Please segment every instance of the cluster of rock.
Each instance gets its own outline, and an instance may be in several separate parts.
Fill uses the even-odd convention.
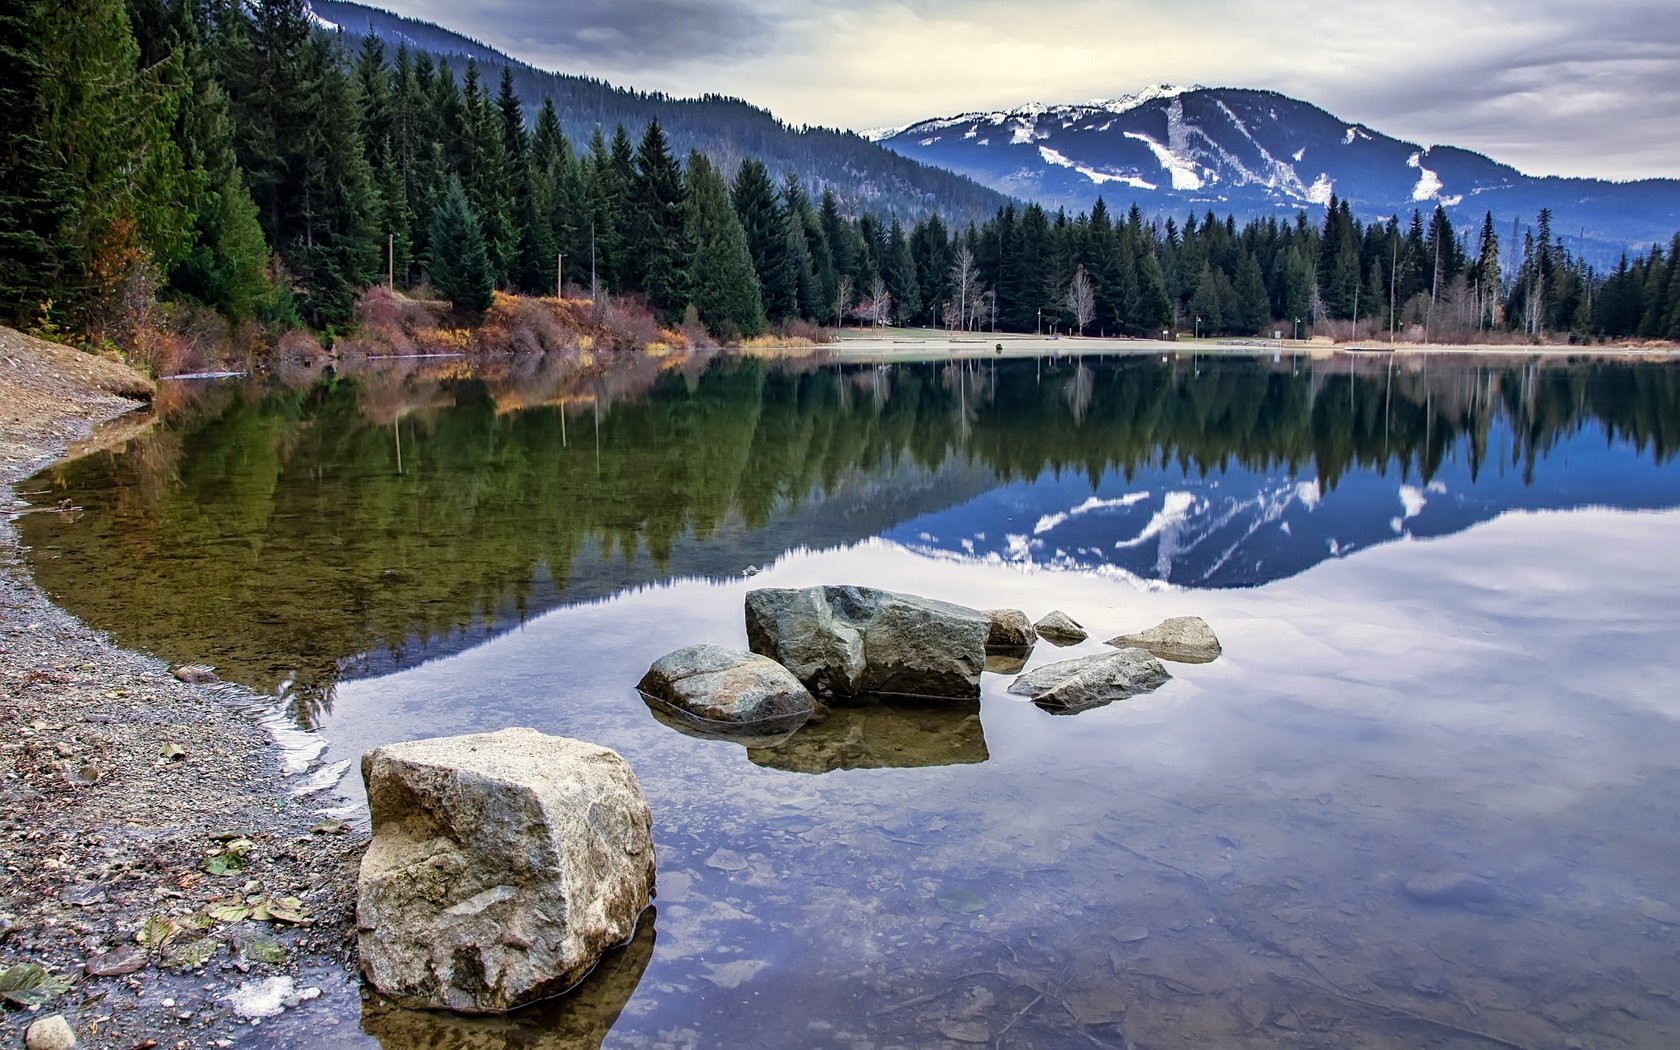
[[[920,596],[858,586],[821,586],[798,589],[757,589],[745,596],[745,619],[750,652],[705,644],[678,650],[656,661],[637,687],[656,712],[688,719],[687,731],[738,737],[743,730],[782,742],[823,702],[850,700],[865,696],[898,695],[954,700],[978,699],[982,672],[1019,674],[1039,638],[1066,647],[1088,639],[1086,628],[1058,609],[1034,623],[1020,609],[974,609]],[[1220,644],[1204,620],[1188,617],[1171,619],[1146,631],[1109,640],[1118,652],[1063,661],[1019,677],[1008,689],[1054,711],[1080,711],[1153,690],[1171,678],[1161,659],[1203,663],[1220,655]]]
[[[360,966],[371,984],[399,1006],[481,1013],[503,1012],[562,993],[580,981],[609,949],[629,942],[650,899],[654,870],[651,815],[633,774],[619,754],[604,748],[523,728],[412,742],[377,748],[362,758],[374,835],[359,872],[357,908]],[[984,761],[978,702],[983,671],[1018,673],[1040,638],[1062,646],[1086,640],[1085,628],[1058,610],[1033,623],[1018,609],[983,610],[862,586],[751,590],[745,607],[749,652],[716,645],[692,645],[657,659],[637,686],[657,717],[685,732],[736,739],[761,749],[793,741],[764,764],[812,772],[879,761],[865,749],[841,754],[799,735],[806,723],[839,725],[850,742],[863,722],[883,695],[935,698],[894,731],[924,746],[949,749],[952,761]],[[1182,618],[1109,641],[1117,650],[1053,663],[1017,677],[1008,690],[1055,712],[1075,712],[1153,690],[1171,678],[1161,659],[1204,662],[1219,655],[1219,643],[1202,620]],[[925,713],[950,710],[954,718],[929,720]]]

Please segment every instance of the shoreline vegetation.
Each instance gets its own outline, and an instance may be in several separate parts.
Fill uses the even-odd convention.
[[[1346,199],[1281,217],[1148,214],[1098,200],[1080,215],[1011,202],[982,222],[942,216],[936,200],[890,213],[865,188],[848,196],[798,170],[772,172],[755,156],[680,155],[656,119],[637,131],[517,94],[509,72],[494,86],[469,59],[459,71],[437,56],[317,26],[303,0],[260,0],[248,5],[90,0],[70,12],[33,2],[0,22],[0,44],[12,61],[0,129],[17,146],[0,165],[0,320],[61,343],[121,351],[153,375],[207,369],[182,366],[189,356],[251,362],[306,345],[366,341],[375,288],[385,284],[392,302],[446,305],[457,341],[522,350],[551,324],[531,302],[588,313],[573,329],[624,350],[776,339],[818,341],[847,322],[949,331],[1251,339],[1282,335],[1389,342],[1603,346],[1608,340],[1680,340],[1680,233],[1668,245],[1631,246],[1618,265],[1603,270],[1570,250],[1545,209],[1532,218],[1487,214],[1478,229],[1456,229],[1442,209],[1384,216],[1355,215]]]

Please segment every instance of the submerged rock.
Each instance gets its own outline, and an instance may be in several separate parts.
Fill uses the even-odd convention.
[[[1046,615],[1033,626],[1039,636],[1058,646],[1066,646],[1083,642],[1089,637],[1082,625],[1060,610],[1054,610]]]
[[[634,776],[622,757],[607,748],[526,729],[409,742],[375,749],[361,761],[374,832],[358,880],[357,915],[361,969],[373,986],[403,1006],[481,1013],[505,1011],[564,992],[584,977],[605,951],[628,940],[649,900],[654,871],[650,813]]]
[[[854,704],[820,708],[798,732],[776,746],[749,748],[746,756],[756,765],[792,772],[815,774],[844,769],[925,767],[986,762],[989,755],[981,722],[979,701],[895,702],[869,699]]]
[[[1024,611],[1013,609],[990,609],[981,611],[989,618],[990,623],[986,644],[987,649],[1029,649],[1037,642],[1037,633]]]
[[[1221,656],[1222,646],[1210,626],[1202,618],[1190,616],[1170,618],[1143,632],[1122,635],[1109,639],[1106,644],[1122,648],[1137,648],[1146,650],[1162,659],[1186,663],[1208,663]]]
[[[721,646],[700,644],[679,649],[655,661],[636,687],[647,695],[700,718],[722,723],[748,723],[808,715],[816,705],[810,693],[790,671],[767,657]]]
[[[1002,675],[1017,675],[1023,670],[1033,650],[1029,648],[1015,649],[996,649],[988,648],[983,669],[987,672]]]
[[[1172,677],[1160,661],[1147,652],[1137,649],[1123,649],[1115,652],[1063,661],[1039,668],[1017,679],[1009,688],[1010,693],[1029,697],[1040,706],[1071,712],[1079,711],[1154,690]]]
[[[1493,902],[1497,897],[1497,892],[1491,883],[1473,874],[1449,871],[1414,874],[1404,882],[1403,888],[1407,895],[1422,903],[1438,905],[1457,905]]]
[[[221,681],[213,668],[207,665],[199,664],[189,664],[179,666],[173,669],[172,675],[180,681],[190,684],[211,684]]]
[[[749,592],[746,598],[746,623],[750,649],[783,664],[814,694],[852,697],[868,693],[895,693],[938,697],[977,698],[991,620],[982,612],[945,602],[866,587],[828,586],[802,589],[762,589]]]

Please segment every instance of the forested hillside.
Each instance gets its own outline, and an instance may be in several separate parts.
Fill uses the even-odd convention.
[[[497,81],[506,69],[528,120],[535,120],[544,101],[552,101],[560,116],[563,131],[577,148],[584,148],[597,127],[610,136],[616,124],[637,130],[656,118],[678,156],[699,149],[726,173],[747,156],[763,161],[775,175],[796,171],[808,185],[831,188],[848,214],[866,209],[911,220],[933,212],[962,219],[980,219],[1006,202],[1001,194],[943,168],[914,161],[850,132],[821,127],[789,127],[769,112],[732,97],[710,94],[697,98],[679,98],[618,87],[598,79],[540,70],[445,28],[343,0],[312,0],[310,7],[318,21],[338,27],[353,46],[369,33],[384,41],[388,55],[405,46],[413,58],[429,54],[434,64],[448,63],[459,76],[471,58],[487,81]]]
[[[471,58],[459,69],[368,34],[356,42],[316,24],[303,0],[80,0],[52,6],[36,1],[0,10],[0,46],[9,74],[0,86],[0,131],[11,146],[0,158],[0,318],[50,337],[134,347],[162,326],[262,325],[270,337],[303,324],[330,335],[354,327],[358,297],[374,283],[431,292],[474,323],[499,291],[551,296],[560,282],[602,311],[609,302],[647,309],[652,322],[734,339],[797,320],[1156,335],[1164,331],[1449,339],[1680,337],[1680,237],[1600,273],[1568,250],[1544,210],[1516,244],[1502,243],[1489,216],[1463,237],[1443,209],[1363,223],[1333,196],[1322,216],[1237,222],[1208,212],[1179,221],[1111,216],[1103,202],[1080,216],[1009,203],[983,221],[952,226],[935,211],[914,220],[865,207],[749,156],[734,161],[694,149],[684,158],[657,117],[636,128],[594,126],[581,150],[567,134],[568,114],[546,97],[531,118],[508,66],[491,82]]]

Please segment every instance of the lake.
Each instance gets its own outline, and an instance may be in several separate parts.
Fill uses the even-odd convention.
[[[632,764],[654,812],[659,887],[637,936],[568,997],[497,1022],[471,1022],[362,1004],[352,983],[326,974],[324,1000],[250,1032],[255,1043],[402,1047],[1024,1046],[1657,1047],[1680,1045],[1680,556],[1680,366],[1282,353],[1255,357],[1146,355],[857,365],[708,358],[414,362],[351,373],[173,388],[154,430],[122,447],[50,469],[19,489],[78,510],[19,519],[35,577],[65,607],[127,646],[204,664],[266,696],[316,806],[366,825],[355,760],[386,741],[525,725],[614,747]],[[878,702],[831,708],[774,747],[693,738],[657,720],[632,688],[655,657],[698,641],[745,646],[742,599],[754,586],[875,585],[980,607],[1064,610],[1091,629],[1091,641],[1062,650],[1041,641],[1027,667],[1106,650],[1101,640],[1183,614],[1208,619],[1226,651],[1146,696],[1062,717],[1006,693],[1012,674],[987,674],[977,704]],[[1414,874],[1468,872],[1494,888],[1470,905],[1422,904],[1402,888]]]

